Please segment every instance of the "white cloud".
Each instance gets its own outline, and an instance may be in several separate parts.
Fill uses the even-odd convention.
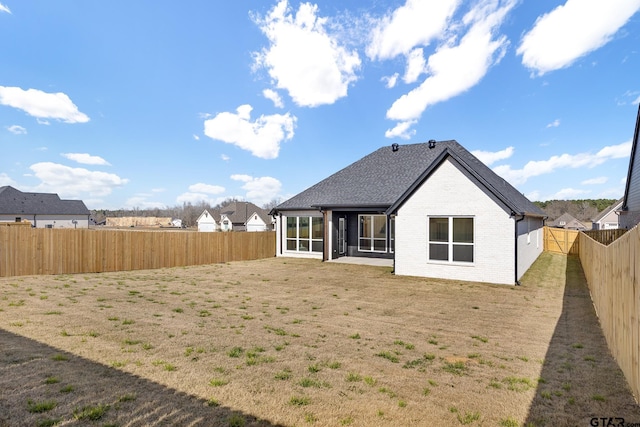
[[[479,150],[472,151],[471,153],[487,166],[489,166],[495,162],[509,158],[513,155],[514,151],[514,147],[511,146],[496,152],[491,152]]]
[[[15,186],[17,185],[15,181],[9,177],[6,173],[0,173],[0,186]]]
[[[595,185],[604,184],[608,181],[608,177],[595,177],[597,178],[593,178],[585,180],[580,183],[583,185]]]
[[[50,162],[42,162],[31,165],[30,168],[36,177],[43,181],[32,190],[40,192],[52,192],[57,193],[64,197],[79,197],[85,194],[92,196],[105,196],[111,194],[114,188],[120,187],[126,184],[129,180],[120,177],[114,174],[97,171],[92,171],[82,168],[73,168],[63,165]]]
[[[541,175],[551,173],[558,169],[569,168],[594,167],[612,159],[624,158],[630,156],[631,146],[631,141],[617,145],[607,146],[603,148],[595,154],[591,153],[581,153],[573,155],[565,154],[550,157],[548,160],[534,161],[530,161],[521,169],[513,169],[508,165],[500,165],[492,170],[505,179],[513,185],[523,184],[530,178]]]
[[[62,121],[66,123],[84,123],[89,121],[89,117],[83,113],[79,111],[77,107],[65,93],[48,93],[35,89],[24,90],[18,87],[8,87],[0,86],[0,104],[5,105],[25,111],[28,114],[38,119],[39,124],[44,119],[54,119]]]
[[[458,42],[458,37],[451,37],[428,58],[426,69],[428,76],[420,86],[403,95],[393,103],[387,112],[387,118],[398,121],[414,120],[419,118],[426,108],[439,102],[445,101],[466,91],[478,83],[484,76],[490,67],[498,63],[504,55],[509,42],[505,36],[494,37],[494,33],[514,5],[515,1],[508,1],[498,8],[497,3],[489,0],[482,2],[464,16],[461,28],[470,27]]]
[[[407,57],[407,62],[405,74],[402,80],[407,84],[416,82],[422,73],[426,72],[426,62],[424,58],[424,52],[422,48],[416,48],[411,51]]]
[[[247,191],[246,196],[246,200],[250,201],[258,206],[262,206],[270,201],[279,197],[282,186],[280,181],[272,177],[252,177],[248,175],[239,174],[231,175],[231,179],[243,182],[245,183],[241,188]]]
[[[386,89],[387,88],[392,88],[396,86],[398,77],[399,77],[399,73],[394,73],[394,74],[390,76],[386,76],[381,79],[385,84]]]
[[[517,54],[522,56],[522,63],[536,75],[540,76],[548,72],[569,66],[577,59],[601,47],[610,41],[614,35],[640,8],[640,0],[567,0],[565,4],[557,7],[553,10],[537,19],[532,29],[523,36],[522,41],[517,50]]]
[[[590,193],[590,191],[570,188],[565,188],[560,190],[554,194],[548,196],[546,200],[567,200],[576,199],[580,198],[586,194]]]
[[[348,51],[346,47],[342,46],[338,37],[327,33],[327,18],[318,17],[318,7],[309,3],[301,3],[294,17],[287,0],[281,0],[264,18],[255,16],[254,20],[269,40],[270,45],[254,55],[256,66],[266,68],[277,88],[286,90],[297,105],[311,107],[327,104],[332,104],[338,99],[347,95],[349,84],[357,80],[356,72],[362,63],[356,51]]]
[[[532,201],[540,201],[540,192],[537,190],[535,190],[525,195],[526,198]]]
[[[212,206],[214,206],[220,203],[226,199],[226,197],[219,197],[215,198],[210,195],[205,193],[186,192],[176,197],[176,202],[180,204],[189,203],[195,205],[202,203],[206,203]]]
[[[560,121],[561,120],[557,119],[552,122],[548,124],[547,124],[546,128],[559,127],[560,123]]]
[[[11,125],[13,126],[8,126],[6,127],[8,131],[16,135],[25,134],[27,134],[27,132],[26,128],[23,127],[18,125]]]
[[[397,124],[394,128],[388,129],[385,133],[385,137],[390,138],[399,138],[407,140],[416,134],[416,130],[410,130],[410,127],[418,121],[412,120],[408,120],[410,121],[401,122]]]
[[[227,155],[223,154],[220,155],[222,156],[220,156],[223,161],[228,162],[230,159],[231,158]]]
[[[129,209],[134,208],[145,209],[149,209],[160,208],[158,209],[166,208],[166,204],[160,202],[148,201],[148,195],[142,194],[143,195],[138,195],[128,198],[125,202],[124,207]]]
[[[200,136],[196,134],[193,134],[193,139],[197,141],[201,140],[200,139]]]
[[[197,183],[189,186],[189,192],[199,193],[214,194],[220,194],[225,192],[225,188],[221,186],[201,183]]]
[[[249,105],[243,105],[237,108],[237,114],[226,112],[221,113],[204,122],[204,134],[211,138],[235,145],[243,149],[251,152],[254,156],[266,159],[271,159],[278,157],[281,141],[293,139],[295,125],[297,118],[289,113],[282,115],[276,114],[267,116],[263,115],[251,123],[250,114],[253,108]]]
[[[5,5],[1,3],[0,4],[0,12],[3,12],[11,14],[11,12],[9,8]]]
[[[229,177],[233,180],[239,181],[248,182],[252,181],[253,179],[254,178],[249,175],[243,174],[234,174]]]
[[[275,91],[271,89],[266,89],[264,90],[263,91],[263,96],[273,102],[275,107],[279,108],[283,108],[284,104],[279,94]]]
[[[98,156],[93,156],[89,154],[85,153],[62,153],[61,155],[66,158],[74,161],[78,163],[90,165],[101,165],[110,166],[109,162]]]
[[[461,2],[460,0],[441,0],[435,1],[413,0],[407,0],[406,4],[398,8],[390,15],[383,17],[372,31],[371,41],[367,47],[366,52],[369,58],[381,60],[391,59],[399,55],[407,55],[417,46],[428,46],[434,39],[439,38],[449,25],[452,16]]]
[[[213,206],[221,202],[225,197],[212,197],[212,195],[217,195],[225,192],[225,188],[221,186],[201,183],[196,183],[188,187],[188,191],[180,195],[176,198],[176,201],[181,204],[185,203],[198,204],[203,202]]]

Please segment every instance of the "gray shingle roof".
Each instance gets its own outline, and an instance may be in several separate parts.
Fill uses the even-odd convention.
[[[274,210],[306,210],[320,207],[329,208],[377,208],[392,211],[398,208],[411,193],[444,159],[451,157],[455,160],[490,192],[515,213],[541,216],[545,216],[543,211],[454,140],[437,142],[433,148],[429,148],[429,143],[400,145],[395,152],[391,146],[383,147],[355,162],[277,206]]]
[[[91,214],[82,200],[61,200],[57,194],[49,193],[36,193],[22,192],[10,186],[2,186],[0,189],[0,214],[7,215],[87,215]]]
[[[249,216],[255,213],[267,224],[271,222],[268,216],[267,211],[250,202],[232,202],[220,208],[219,215],[225,214],[234,224],[245,224],[248,220]]]

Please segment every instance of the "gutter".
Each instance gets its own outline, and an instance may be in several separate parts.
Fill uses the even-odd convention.
[[[518,279],[518,223],[524,220],[526,216],[524,213],[517,213],[512,211],[511,214],[515,221],[514,234],[514,250],[515,258],[514,265],[514,276],[516,286],[520,286],[521,284]],[[517,218],[518,214],[520,217],[519,219]]]

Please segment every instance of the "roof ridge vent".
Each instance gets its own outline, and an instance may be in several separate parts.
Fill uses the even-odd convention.
[[[435,148],[436,144],[436,140],[432,139],[428,141],[428,147],[431,149]]]
[[[399,144],[397,143],[393,143],[391,146],[393,152],[397,152],[399,149]]]

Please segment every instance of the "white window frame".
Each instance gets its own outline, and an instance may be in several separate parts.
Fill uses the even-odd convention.
[[[475,264],[476,256],[475,246],[476,244],[476,224],[474,216],[464,215],[453,216],[436,215],[427,217],[427,262],[432,263],[444,264],[465,265],[467,266]],[[471,219],[473,222],[473,240],[471,243],[465,242],[453,242],[453,227],[454,219]],[[447,242],[435,241],[430,241],[430,219],[447,219],[448,223]],[[473,261],[453,261],[453,250],[454,246],[472,246],[472,255]],[[431,259],[431,252],[430,248],[432,244],[443,245],[447,245],[447,260]]]
[[[389,244],[389,252],[394,254],[395,250],[395,216],[391,216],[390,215],[388,224]]]
[[[284,243],[284,248],[285,252],[308,253],[323,253],[324,249],[324,238],[316,239],[318,238],[313,238],[313,225],[314,219],[322,222],[324,218],[316,216],[301,215],[297,216],[289,216],[285,217]],[[309,237],[300,238],[300,218],[306,218],[309,222]],[[295,237],[288,237],[288,219],[295,219],[296,230]],[[314,243],[321,243],[323,248],[319,251],[314,251],[313,249]],[[296,249],[288,249],[288,243],[291,241],[295,241]],[[307,250],[301,250],[301,242],[306,243]],[[324,223],[322,225],[322,236],[324,236]]]
[[[358,214],[358,251],[360,252],[383,253],[387,253],[388,249],[388,243],[387,239],[388,235],[388,219],[386,215],[372,214]],[[384,238],[375,238],[375,217],[383,217],[385,221],[385,234]],[[371,218],[369,232],[371,237],[361,237],[361,231],[362,229],[361,224],[365,217]],[[384,250],[375,250],[375,242],[377,241],[381,242],[384,241]],[[370,241],[369,247],[363,247],[360,242],[365,239]]]

